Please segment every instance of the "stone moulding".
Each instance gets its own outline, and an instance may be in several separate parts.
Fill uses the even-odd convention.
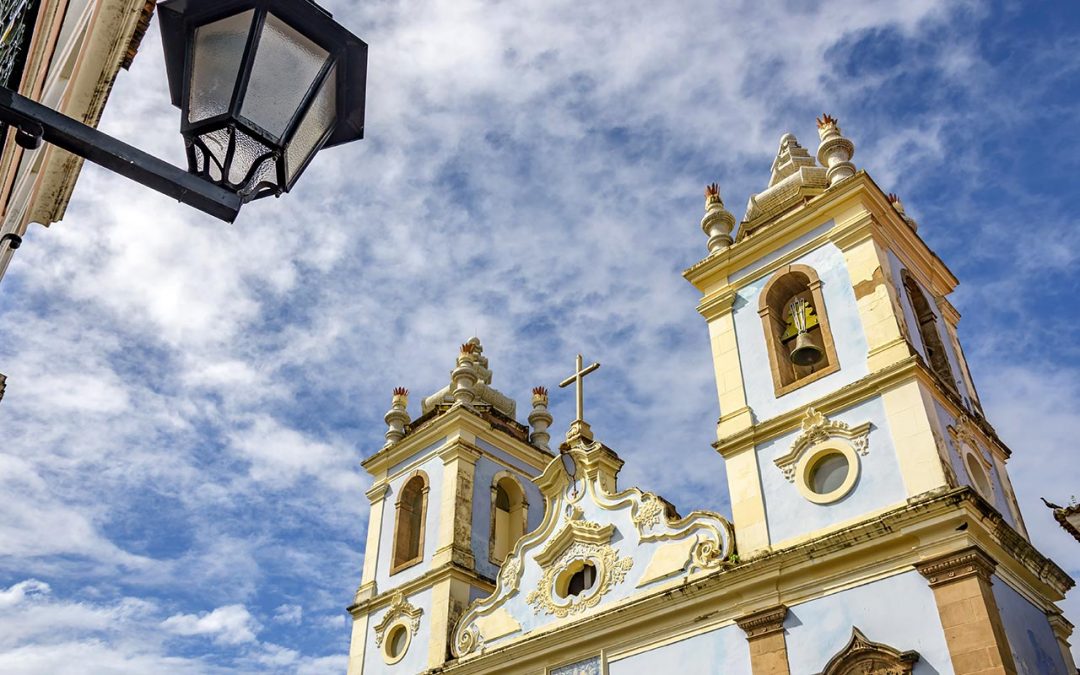
[[[376,647],[380,647],[389,628],[401,619],[405,620],[413,636],[418,632],[423,609],[415,607],[409,603],[402,593],[396,593],[381,621],[373,627]]]
[[[851,637],[847,645],[829,661],[825,668],[819,675],[908,675],[913,672],[914,665],[920,658],[916,651],[900,651],[883,644],[870,641],[857,627],[853,627]]]
[[[546,498],[546,510],[540,527],[521,538],[506,558],[491,595],[470,603],[452,633],[451,650],[457,658],[471,657],[513,638],[486,630],[494,621],[488,618],[513,610],[515,621],[524,624],[523,608],[533,615],[548,615],[552,621],[596,608],[615,589],[640,577],[628,549],[645,543],[680,544],[684,553],[676,560],[664,561],[671,570],[660,570],[654,580],[721,568],[734,554],[734,535],[730,524],[719,514],[699,510],[677,519],[673,510],[658,496],[635,489],[612,493],[607,491],[621,462],[601,444],[582,438],[571,443],[567,450],[578,468],[576,486],[572,486],[559,458],[552,461],[536,481]],[[596,567],[596,581],[592,587],[577,597],[560,598],[555,587],[560,577],[574,563],[587,562]],[[534,587],[521,587],[528,569],[528,579],[538,579]],[[602,516],[606,512],[623,512],[617,521]]]
[[[784,630],[783,624],[789,609],[783,605],[779,605],[747,615],[736,620],[736,624],[746,633],[748,640]]]
[[[997,564],[990,556],[977,547],[971,547],[966,549],[920,563],[916,565],[916,570],[927,579],[931,588],[972,576],[978,576],[989,582]]]
[[[869,451],[869,433],[873,426],[869,421],[853,427],[845,423],[828,419],[824,414],[811,407],[806,410],[801,423],[802,432],[795,440],[786,454],[773,460],[789,482],[794,482],[797,463],[806,452],[815,445],[832,438],[840,438],[848,442],[859,455],[866,456]]]

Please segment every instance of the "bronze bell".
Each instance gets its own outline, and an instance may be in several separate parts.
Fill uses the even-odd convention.
[[[790,353],[790,358],[793,364],[800,366],[811,366],[821,361],[824,355],[823,350],[812,341],[806,331],[802,331],[797,334],[794,348]]]

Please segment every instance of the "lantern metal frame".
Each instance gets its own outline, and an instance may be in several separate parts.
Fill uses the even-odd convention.
[[[166,0],[158,5],[172,103],[180,106],[187,94],[184,76],[189,71],[195,28],[208,22],[251,9],[261,9],[263,22],[268,12],[327,51],[327,60],[280,139],[288,140],[314,101],[331,68],[337,67],[336,119],[288,181],[281,181],[273,190],[261,189],[242,195],[236,185],[214,181],[192,164],[192,142],[188,143],[189,171],[184,170],[5,87],[0,86],[0,122],[16,129],[15,142],[30,151],[47,142],[222,220],[233,223],[244,203],[260,196],[278,195],[291,189],[316,154],[325,148],[363,138],[366,88],[367,44],[335,22],[330,14],[310,0]],[[251,29],[238,77],[246,88],[255,56],[251,43],[260,32]],[[180,131],[187,141],[199,127],[187,124],[186,109]],[[286,165],[280,162],[278,178]],[[10,247],[18,245],[13,238]]]
[[[186,140],[189,171],[225,188],[238,192],[244,202],[271,195],[278,196],[290,190],[321,149],[363,138],[366,88],[367,44],[334,21],[331,14],[311,0],[168,0],[157,5],[172,103],[181,109],[181,133]],[[271,14],[327,52],[327,58],[279,136],[243,115],[242,111],[267,19]],[[199,28],[249,11],[253,14],[227,111],[195,122],[190,121],[191,86],[195,56],[196,32]],[[336,73],[335,120],[308,155],[290,176],[287,170],[286,150],[331,73]],[[229,181],[237,131],[241,131],[267,147],[268,151],[256,159],[240,184]],[[228,133],[229,143],[224,160],[219,163],[201,137],[222,130]],[[249,184],[268,160],[276,163],[275,183]],[[211,173],[211,161],[215,162],[221,178],[216,180]]]

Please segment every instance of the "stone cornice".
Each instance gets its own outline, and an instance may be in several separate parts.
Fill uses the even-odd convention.
[[[457,403],[448,410],[412,432],[400,441],[382,449],[360,463],[367,471],[378,478],[384,478],[389,469],[417,452],[442,438],[452,437],[455,432],[465,431],[481,438],[496,440],[499,448],[526,466],[542,471],[555,456],[502,432],[476,411],[466,404]]]
[[[973,576],[977,576],[989,582],[998,564],[987,554],[979,548],[974,546],[969,548],[929,560],[915,565],[916,570],[927,579],[931,587],[952,583]]]
[[[389,489],[389,483],[383,482],[375,484],[364,493],[372,504],[384,498]]]
[[[753,235],[715,254],[711,255],[684,271],[684,277],[703,292],[713,289],[732,272],[742,268],[789,243],[828,219],[829,215],[838,215],[845,208],[863,208],[872,218],[859,217],[851,222],[852,226],[839,228],[834,236],[851,243],[867,235],[861,229],[882,233],[903,258],[907,258],[910,266],[919,270],[936,295],[947,295],[959,282],[944,263],[903,220],[888,201],[887,197],[865,171],[859,171],[855,176],[811,199],[803,206],[783,214],[772,223],[758,228]]]
[[[789,609],[783,605],[779,605],[750,614],[735,620],[736,624],[746,633],[748,639],[758,638],[773,633],[783,631],[783,625]]]
[[[495,589],[492,581],[472,571],[450,563],[446,563],[426,572],[422,575],[386,591],[348,606],[346,610],[355,617],[377,611],[391,604],[398,593],[407,597],[432,587],[441,581],[448,579],[453,579],[466,582],[489,593]]]

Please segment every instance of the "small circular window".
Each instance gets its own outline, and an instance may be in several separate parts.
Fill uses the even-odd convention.
[[[571,563],[558,577],[556,581],[556,592],[560,598],[576,597],[584,594],[595,586],[597,577],[597,569],[592,563],[587,561],[578,560]]]
[[[813,503],[826,504],[837,501],[846,495],[853,489],[859,474],[859,459],[852,447],[846,443],[834,441],[827,441],[808,451],[796,466],[797,486],[802,496]]]
[[[404,624],[398,623],[390,628],[386,636],[384,644],[385,660],[388,664],[396,663],[402,659],[410,644],[410,634],[408,629]]]
[[[850,470],[850,466],[847,459],[840,452],[833,452],[825,455],[814,463],[810,471],[809,483],[812,490],[819,495],[827,495],[839,489],[843,484]]]

